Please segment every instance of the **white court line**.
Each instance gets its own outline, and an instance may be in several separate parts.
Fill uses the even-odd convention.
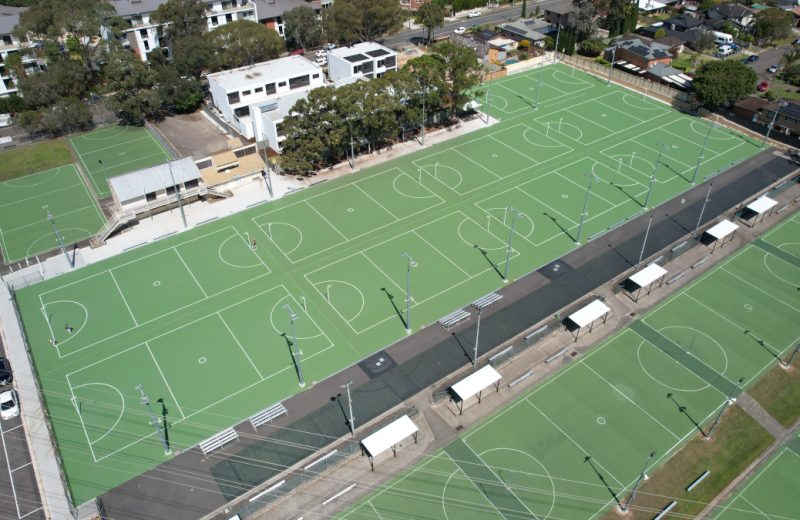
[[[555,174],[563,179],[567,182],[573,184],[579,188],[586,189],[588,186],[583,186],[577,182],[570,178],[562,174],[555,170]],[[597,191],[593,191],[591,194],[613,207],[615,207],[618,205],[602,196],[597,193]]]
[[[800,309],[797,308],[776,297],[776,296],[764,290],[760,287],[752,283],[738,275],[727,269],[723,266],[720,270],[736,278],[742,282],[750,286],[759,292],[767,296],[778,303],[787,307],[799,313],[800,313]],[[766,252],[763,253],[767,256],[769,254]]]
[[[115,162],[114,167],[118,168],[126,165],[139,163],[143,160],[147,160],[153,158],[163,158],[169,161],[169,159],[162,151],[161,153],[142,156],[138,156],[134,159],[127,161]],[[96,174],[102,176],[103,180],[107,180],[108,169],[105,168],[99,171],[95,171],[87,170],[88,174],[98,191],[98,194],[110,192],[108,188],[100,188],[97,184],[95,177]],[[126,168],[123,168],[122,171],[131,171]],[[134,168],[138,170],[142,168]]]
[[[593,373],[615,391],[622,396],[657,424],[677,439],[681,438],[673,432],[671,430],[634,401],[627,395],[605,378],[587,364],[584,363],[584,366]]]
[[[59,188],[28,197],[20,199],[15,200],[11,202],[0,204],[0,208],[11,206],[21,203],[26,202],[55,194],[56,193],[71,189],[78,187],[77,185],[71,185]]]
[[[261,380],[264,380],[264,376],[263,376],[258,368],[242,345],[235,334],[219,312],[215,313],[219,318],[240,349],[248,360],[258,375]]]
[[[29,466],[33,463],[31,462],[26,463],[11,470],[9,471],[14,472]]]
[[[356,253],[362,256],[380,272],[381,272],[386,279],[401,291],[404,295],[408,296],[405,290],[396,283],[393,278],[392,278],[381,268],[366,254],[366,250]],[[416,301],[412,296],[412,303]]]
[[[383,520],[381,515],[380,514],[377,509],[372,502],[370,498],[367,502],[371,507],[377,516],[378,520]]]
[[[313,210],[318,215],[340,235],[346,241],[351,240],[345,235],[323,215],[307,200],[304,200],[305,204]]]
[[[146,140],[149,136],[145,134],[144,136],[131,140],[126,141],[123,143],[117,143],[103,147],[88,151],[81,152],[76,149],[77,154],[80,156],[93,154],[107,150],[120,147],[123,148],[130,144]],[[119,135],[121,135],[125,132],[118,133],[120,134],[116,134],[111,138],[115,138]],[[85,139],[88,141],[92,141],[94,139]]]
[[[200,289],[206,299],[209,297],[209,296],[200,283],[197,279],[192,271],[186,263],[182,256],[176,248],[172,247],[171,249],[173,250],[189,274],[196,284]]]
[[[2,250],[4,260],[7,262],[11,262],[10,257],[8,250],[2,230],[2,228],[0,228],[0,245],[2,245],[3,251]]]
[[[472,276],[463,269],[448,256],[442,252],[427,240],[423,237],[417,233],[416,229],[411,232],[429,246],[437,253],[441,256],[448,262],[454,266],[465,275],[468,276]]]
[[[162,370],[147,341],[146,340],[143,344],[147,350],[151,357],[169,392],[172,397],[175,404],[184,419],[187,418],[181,407],[167,379]]]
[[[356,184],[358,183],[353,183],[354,187],[361,191],[365,196],[371,200],[397,221],[401,220],[400,219],[379,202],[366,191]]]
[[[19,520],[21,520],[29,516],[30,515],[43,510],[43,506],[41,506],[19,517]]]
[[[489,173],[498,179],[503,179],[503,177],[493,172],[493,171],[482,165],[470,157],[460,151],[461,150],[454,149],[453,151],[459,155],[460,155],[477,166],[481,168]]]
[[[554,209],[549,205],[536,198],[536,197],[524,190],[519,187],[515,188],[515,189],[532,199],[552,212],[557,214],[561,216],[570,222],[573,226],[579,224],[559,211]]]
[[[134,322],[134,325],[137,326],[139,325],[137,320],[120,287],[112,271],[108,271],[108,272],[112,279],[120,295]]]
[[[11,232],[19,230],[25,228],[42,224],[48,222],[48,218],[44,217],[42,219],[38,220],[13,228],[7,228],[5,232]],[[88,205],[90,206],[85,206],[54,215],[54,218],[58,219],[58,218],[81,211],[92,208],[97,208],[93,205]]]
[[[91,442],[81,413],[78,412],[74,405],[77,402],[77,398],[75,394],[69,376],[72,374],[66,374],[65,378],[68,384],[70,391],[71,399],[71,403],[73,405],[73,409],[78,417],[87,442],[88,447],[93,460],[96,464],[99,461],[96,456],[95,451],[94,453],[92,442]],[[124,352],[131,349],[126,349]],[[72,372],[74,373],[78,371]]]

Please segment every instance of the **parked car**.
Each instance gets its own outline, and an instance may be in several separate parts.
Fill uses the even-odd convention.
[[[290,56],[301,55],[301,56],[305,54],[305,50],[302,48],[301,48],[290,52],[289,54]]]
[[[9,384],[13,381],[13,377],[9,361],[6,358],[0,357],[0,386],[4,386]]]
[[[327,65],[327,57],[323,56],[316,58],[315,63],[320,66],[323,67]]]
[[[773,74],[776,73],[779,67],[779,65],[777,64],[772,64],[767,70],[768,72]]]
[[[766,92],[769,88],[770,82],[767,80],[763,81],[758,84],[757,89],[759,92]]]
[[[454,33],[460,35],[465,33],[467,29],[463,26],[460,26],[454,30]]]
[[[315,50],[315,55],[317,58],[324,57],[325,57],[328,51],[324,49],[320,49],[316,51]]]
[[[752,63],[759,60],[759,56],[754,54],[749,56],[748,55],[747,61],[750,63]]]
[[[470,11],[467,15],[467,18],[476,18],[480,16],[481,15],[480,11],[476,10],[472,10],[474,11]]]
[[[329,51],[334,49],[338,47],[337,46],[335,43],[326,43],[323,47],[324,49]]]
[[[793,41],[793,45],[800,45],[800,38],[798,38]]]
[[[0,394],[0,416],[4,421],[19,416],[19,405],[17,393],[15,389],[11,389]]]

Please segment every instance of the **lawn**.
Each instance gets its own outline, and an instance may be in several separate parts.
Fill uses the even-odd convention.
[[[73,162],[66,139],[60,138],[29,145],[20,146],[0,153],[0,162],[3,166],[0,170],[0,182],[65,165]]]
[[[800,370],[798,370],[798,360],[795,360],[790,370],[777,366],[770,371],[757,383],[749,390],[749,394],[755,399],[776,419],[787,428],[791,425],[800,417]]]

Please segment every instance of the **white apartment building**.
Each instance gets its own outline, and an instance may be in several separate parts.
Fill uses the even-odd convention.
[[[257,20],[268,27],[276,30],[281,37],[285,38],[284,28],[284,24],[282,16],[284,12],[300,6],[307,6],[319,12],[320,9],[329,7],[335,0],[253,0],[256,6],[256,12]]]
[[[387,72],[397,70],[397,52],[375,42],[364,42],[348,47],[342,47],[334,49],[328,54],[328,73],[332,81],[337,81],[357,76],[362,76],[368,79],[375,77],[380,77]]]
[[[0,97],[4,97],[17,92],[16,78],[6,63],[9,56],[21,53],[23,66],[28,74],[34,73],[41,70],[41,63],[32,52],[26,54],[25,50],[32,46],[30,42],[22,42],[11,34],[19,19],[20,13],[24,12],[27,8],[12,7],[0,5]]]
[[[258,121],[254,130],[253,114],[261,113],[262,109],[258,107],[290,94],[306,92],[318,87],[325,85],[325,78],[321,67],[300,56],[290,56],[253,65],[211,74],[207,77],[213,105],[221,114],[222,118],[246,138],[252,139],[257,135],[261,141],[263,129]]]
[[[108,0],[114,7],[118,15],[128,22],[130,26],[125,32],[126,43],[143,61],[147,61],[147,53],[162,45],[158,35],[158,25],[152,21],[152,17],[160,5],[166,2],[166,0]],[[206,18],[209,31],[236,20],[247,20],[256,21],[255,4],[252,0],[215,0],[207,2]]]

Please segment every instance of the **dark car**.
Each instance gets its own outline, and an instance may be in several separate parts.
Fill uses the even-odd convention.
[[[13,380],[13,376],[11,370],[10,364],[6,358],[0,357],[0,386],[4,386],[10,384]]]
[[[756,61],[760,58],[759,57],[758,55],[750,55],[747,59],[747,61],[751,63]]]

